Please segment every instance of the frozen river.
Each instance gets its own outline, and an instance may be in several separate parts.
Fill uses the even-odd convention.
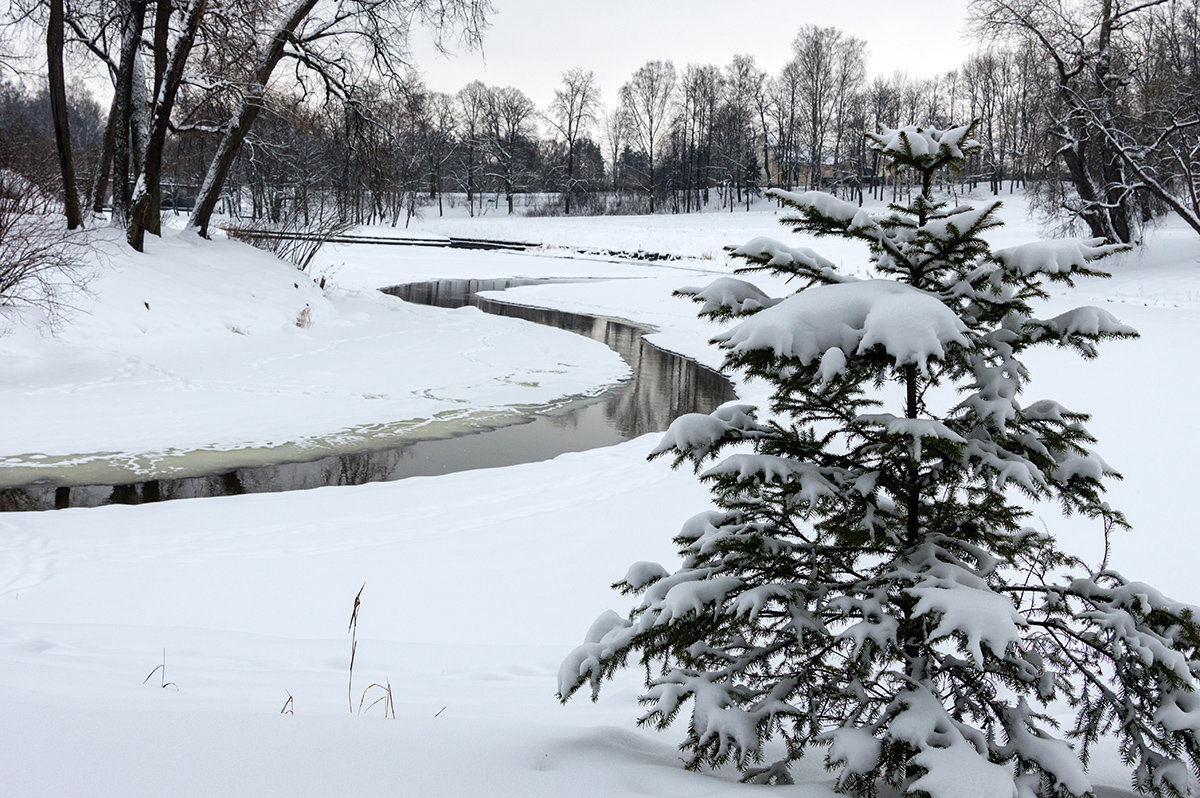
[[[197,452],[187,467],[199,473],[120,484],[65,484],[48,481],[0,490],[0,510],[33,510],[306,489],[331,485],[351,485],[546,460],[563,453],[610,445],[666,428],[674,417],[689,412],[708,412],[736,396],[725,377],[688,359],[658,348],[644,340],[645,328],[611,318],[513,304],[478,294],[545,281],[535,280],[471,280],[455,279],[408,284],[383,289],[387,293],[413,303],[449,308],[473,305],[491,314],[518,318],[584,335],[609,346],[630,366],[633,376],[592,397],[569,397],[549,407],[523,408],[493,419],[443,427],[441,435],[411,440],[380,432],[380,444],[306,458],[302,447],[277,447],[275,451]],[[237,465],[255,457],[283,459],[265,464]]]

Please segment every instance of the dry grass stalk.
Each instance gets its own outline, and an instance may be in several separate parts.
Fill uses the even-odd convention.
[[[351,649],[349,666],[348,687],[348,701],[350,714],[354,714],[354,705],[352,695],[353,673],[357,644],[356,635],[358,614],[361,602],[361,595],[365,586],[365,581],[360,588],[354,600],[350,622],[348,626],[348,632],[351,636]]]
[[[165,647],[162,653],[162,663],[154,668],[147,676],[142,683],[146,684],[156,673],[160,673],[160,687],[164,689],[169,686],[178,687],[175,683],[166,681],[165,672]]]
[[[369,712],[376,704],[383,702],[385,717],[396,718],[394,704],[392,687],[389,679],[385,684],[373,683],[364,690],[360,699],[359,706],[359,715],[364,711],[363,705],[368,693],[373,689],[377,688],[384,693],[373,700],[370,704],[366,706],[365,711]]]

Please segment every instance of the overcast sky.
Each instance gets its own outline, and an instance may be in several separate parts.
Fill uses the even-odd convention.
[[[917,5],[871,0],[602,0],[593,3],[535,0],[492,0],[497,9],[486,34],[482,53],[459,52],[448,58],[438,55],[428,43],[428,34],[418,34],[414,41],[414,57],[430,88],[453,93],[475,78],[496,86],[514,86],[526,92],[542,109],[549,103],[563,71],[577,66],[595,71],[606,104],[612,104],[620,86],[648,59],[671,59],[679,70],[690,63],[728,64],[737,53],[753,54],[760,67],[773,74],[788,60],[792,41],[802,24],[833,26],[868,42],[868,75],[889,74],[898,69],[913,75],[931,75],[956,67],[972,49],[962,30],[968,0],[925,0]]]

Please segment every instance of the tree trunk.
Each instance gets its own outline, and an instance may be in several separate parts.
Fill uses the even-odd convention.
[[[83,223],[69,131],[69,122],[65,89],[65,80],[62,58],[64,42],[64,19],[63,0],[50,0],[50,15],[47,30],[47,44],[49,95],[55,133],[55,138],[64,189],[64,207],[68,229],[80,228]]]
[[[1086,172],[1084,144],[1076,141],[1072,146],[1064,148],[1060,151],[1076,192],[1086,206],[1080,216],[1087,225],[1092,236],[1109,238],[1112,232],[1104,217],[1103,213],[1099,208],[1097,199],[1090,180]]]
[[[1105,188],[1106,212],[1114,239],[1127,244],[1133,239],[1124,165],[1110,139],[1106,136],[1100,141],[1101,173]],[[1112,74],[1111,52],[1114,12],[1112,0],[1102,0],[1098,47],[1098,56],[1095,69],[1097,85],[1103,104],[1104,122],[1107,126],[1115,115],[1115,96],[1120,78]]]
[[[132,112],[133,80],[145,13],[145,0],[126,0],[122,9],[123,22],[122,45],[115,90],[114,107],[116,114],[114,130],[112,223],[124,226],[128,215],[130,196],[129,178],[130,156],[130,136]]]
[[[568,141],[567,175],[565,205],[565,214],[569,216],[571,213],[571,197],[574,189],[573,180],[574,152],[574,139]]]
[[[655,195],[654,191],[655,187],[654,176],[655,171],[654,164],[654,158],[653,143],[651,143],[648,153],[649,176],[648,180],[649,200],[649,210],[652,215],[655,211]]]
[[[128,223],[127,240],[136,251],[143,251],[144,235],[147,230],[156,235],[161,234],[160,203],[160,186],[162,159],[169,122],[188,56],[208,0],[193,0],[173,50],[169,56],[164,74],[156,81],[161,86],[154,103],[154,116],[144,154],[141,172],[134,195]]]
[[[154,63],[155,67],[152,97],[157,98],[159,94],[168,65],[168,46],[171,3],[167,0],[156,0],[155,9],[154,50]]]
[[[316,4],[317,0],[299,0],[292,7],[288,16],[273,34],[269,48],[260,58],[255,73],[255,83],[248,89],[232,119],[227,126],[201,186],[198,199],[189,221],[189,226],[198,229],[201,235],[207,236],[210,220],[230,168],[245,137],[262,108],[263,92],[274,69],[283,56],[284,46]]]
[[[466,189],[469,215],[474,218],[475,212],[475,206],[474,177],[475,169],[473,143],[468,140],[468,149],[466,175]]]
[[[134,57],[132,76],[130,87],[130,117],[131,163],[134,181],[136,184],[144,160],[150,136],[150,123],[151,99],[148,94],[144,61],[139,51]]]
[[[91,188],[90,205],[94,213],[102,213],[104,200],[107,189],[113,157],[115,132],[118,118],[118,92],[114,92],[114,96],[111,104],[101,148],[101,153]]]

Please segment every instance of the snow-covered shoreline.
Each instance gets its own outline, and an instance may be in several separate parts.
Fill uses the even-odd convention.
[[[227,241],[199,242],[186,233],[152,241],[147,256],[123,251],[111,240],[107,262],[68,318],[48,336],[33,318],[15,322],[0,344],[0,418],[0,486],[18,485],[49,477],[73,485],[196,475],[207,470],[363,448],[363,439],[443,437],[476,426],[494,424],[519,409],[553,405],[568,397],[594,394],[629,375],[627,366],[603,345],[529,323],[494,319],[470,307],[451,312],[402,303],[368,287],[322,291],[306,276],[245,245]]]

